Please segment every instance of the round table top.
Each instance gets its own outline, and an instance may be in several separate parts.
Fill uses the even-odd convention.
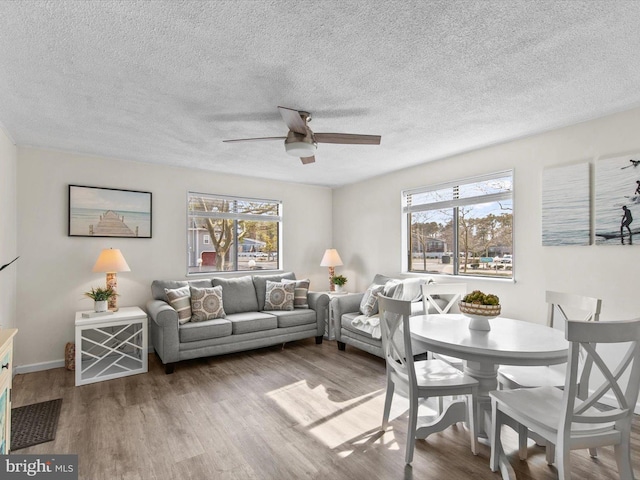
[[[562,331],[538,324],[501,317],[490,320],[491,331],[472,330],[468,328],[469,318],[459,314],[433,314],[409,317],[412,337],[421,344],[426,345],[429,351],[467,360],[506,365],[546,365],[567,362],[568,344]]]

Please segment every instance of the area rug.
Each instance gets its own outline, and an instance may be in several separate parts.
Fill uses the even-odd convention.
[[[62,398],[20,407],[12,408],[11,413],[11,451],[21,449],[38,444],[54,440],[56,433],[61,407]]]

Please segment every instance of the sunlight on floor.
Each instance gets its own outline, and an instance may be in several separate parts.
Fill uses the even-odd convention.
[[[399,450],[392,424],[382,436],[380,432],[385,394],[383,389],[373,391],[361,396],[342,401],[336,401],[323,385],[312,387],[305,381],[299,381],[266,394],[295,421],[300,425],[307,428],[311,434],[331,449],[339,448],[341,458],[350,454],[351,448],[363,451],[377,435],[374,441],[377,445],[386,444],[386,449]],[[390,421],[404,414],[408,408],[408,400],[395,394],[392,404]],[[435,410],[429,403],[420,405],[419,415],[435,415]]]

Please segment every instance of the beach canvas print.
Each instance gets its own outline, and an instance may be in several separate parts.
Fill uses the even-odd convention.
[[[545,168],[543,172],[542,191],[542,246],[589,245],[590,239],[589,167],[588,163],[549,168]]]
[[[152,200],[150,192],[70,185],[69,190],[69,236],[116,237],[151,238],[152,215],[151,217]]]
[[[599,160],[596,164],[595,193],[595,231],[596,245],[632,245],[640,241],[640,154]]]

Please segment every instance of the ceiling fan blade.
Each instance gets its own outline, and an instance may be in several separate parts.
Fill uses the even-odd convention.
[[[315,161],[315,156],[312,156],[308,157],[300,157],[302,163],[306,165],[307,164],[314,163]]]
[[[373,145],[379,145],[381,141],[381,136],[375,135],[343,134],[345,133],[315,133],[315,140],[319,143],[348,144]]]
[[[284,121],[291,131],[304,135],[306,136],[307,130],[305,122],[300,115],[299,111],[285,107],[278,106],[278,109]]]
[[[285,140],[286,138],[287,137],[282,137],[278,136],[280,137],[266,137],[252,138],[238,139],[224,140],[222,141],[226,143],[247,142],[263,141],[274,140]]]

